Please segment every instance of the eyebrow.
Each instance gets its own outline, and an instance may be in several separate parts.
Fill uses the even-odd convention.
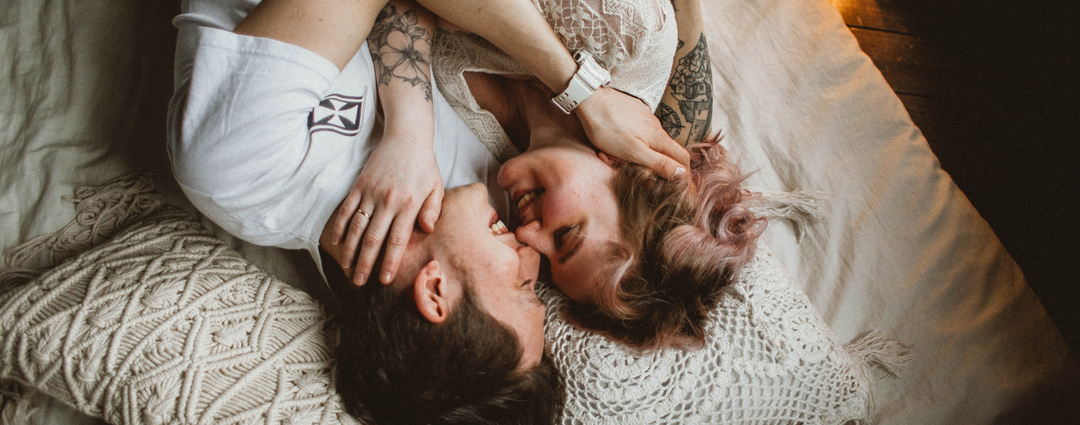
[[[582,234],[582,227],[585,225],[581,225],[575,226],[571,236],[573,239],[572,243],[573,247],[565,254],[559,257],[558,262],[560,264],[562,264],[569,260],[573,255],[577,253],[584,244],[584,238]]]

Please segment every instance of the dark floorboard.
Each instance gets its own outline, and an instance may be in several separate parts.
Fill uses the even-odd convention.
[[[1066,338],[1074,354],[1080,349],[1080,160],[1080,15],[1070,1],[1024,1],[988,2],[969,0],[831,0],[868,54],[897,93],[945,169],[995,231]]]

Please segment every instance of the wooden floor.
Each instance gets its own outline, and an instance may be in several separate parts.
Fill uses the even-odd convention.
[[[915,124],[920,127],[941,164],[993,228],[1068,341],[1074,354],[1080,354],[1080,173],[1080,16],[1063,1],[998,3],[967,0],[830,0],[838,8],[848,26],[907,108]]]

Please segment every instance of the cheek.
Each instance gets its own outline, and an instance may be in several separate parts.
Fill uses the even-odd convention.
[[[571,299],[579,303],[592,304],[595,299],[594,293],[595,288],[592,282],[586,277],[586,273],[582,273],[582,270],[552,261],[552,277],[555,284]]]
[[[544,223],[545,229],[552,231],[558,227],[570,225],[596,212],[595,207],[597,203],[591,202],[587,193],[563,185],[552,189],[548,189],[542,197],[543,204],[541,213]]]
[[[519,267],[518,276],[523,279],[529,280],[533,280],[537,279],[540,261],[538,253],[532,249],[526,246],[516,248],[519,260]]]
[[[525,323],[520,329],[522,333],[519,338],[525,352],[521,360],[524,367],[531,367],[540,364],[543,355],[545,343],[544,334],[544,320],[545,310],[542,304],[529,301],[528,309],[528,313],[522,316],[528,317],[528,323]]]

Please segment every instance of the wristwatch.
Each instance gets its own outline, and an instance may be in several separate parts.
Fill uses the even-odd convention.
[[[551,100],[565,113],[569,114],[582,102],[592,95],[596,90],[609,84],[611,80],[610,73],[598,63],[592,55],[585,51],[579,51],[573,56],[579,67],[565,90]]]

